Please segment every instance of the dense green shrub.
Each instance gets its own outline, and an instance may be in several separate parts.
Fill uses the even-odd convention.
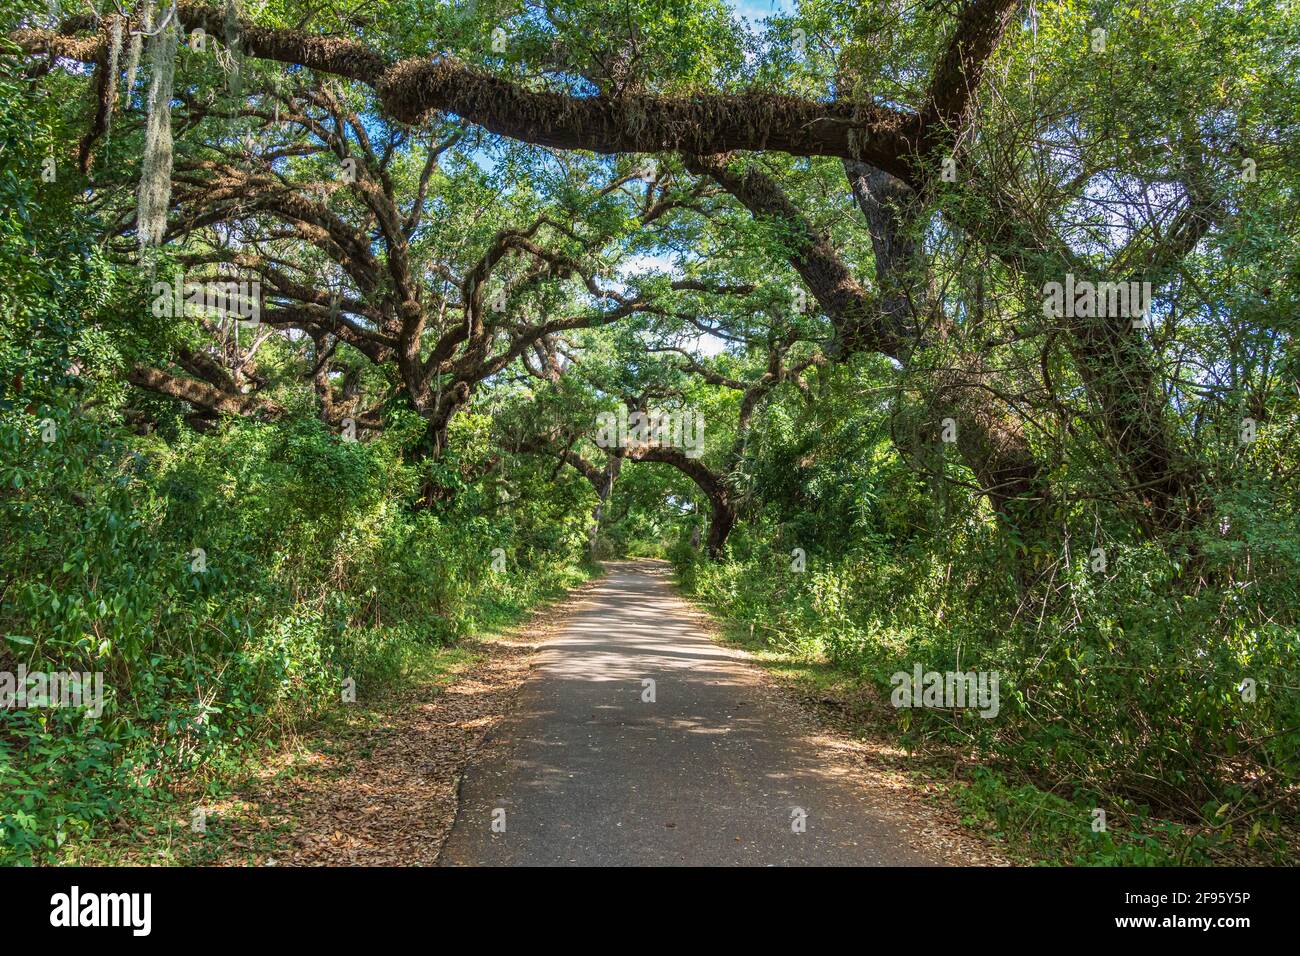
[[[1176,560],[1157,545],[1108,545],[1108,574],[1093,573],[1086,552],[1027,591],[1018,588],[992,536],[970,522],[951,526],[941,535],[902,547],[857,546],[844,553],[810,553],[805,573],[792,572],[789,542],[778,528],[749,527],[734,542],[731,562],[702,562],[687,548],[674,552],[682,583],[732,620],[786,653],[825,659],[876,689],[880,712],[911,748],[937,741],[1016,770],[1042,786],[1094,806],[1122,804],[1210,826],[1263,811],[1265,828],[1276,811],[1266,807],[1300,775],[1300,696],[1294,692],[1300,639],[1295,558],[1282,547],[1254,555],[1255,573],[1269,579],[1271,587],[1198,587],[1197,581],[1232,581],[1247,542],[1263,522],[1285,542],[1298,539],[1293,516],[1270,512],[1239,516],[1232,534],[1201,543],[1199,556]],[[975,710],[891,709],[891,675],[920,663],[925,671],[998,671],[1000,710],[995,719],[983,719]],[[1242,685],[1254,681],[1253,701]]]
[[[402,674],[406,652],[422,643],[446,643],[531,602],[567,565],[564,553],[537,551],[502,575],[490,571],[494,540],[465,516],[412,512],[402,494],[410,476],[382,443],[342,443],[311,419],[271,425],[239,422],[208,435],[187,435],[173,443],[137,439],[62,408],[43,407],[41,417],[54,421],[54,441],[43,441],[37,417],[15,408],[0,415],[0,518],[8,531],[0,545],[0,578],[4,591],[0,670],[103,671],[109,703],[98,721],[68,710],[0,712],[0,827],[7,852],[19,859],[44,859],[65,839],[120,811],[138,788],[165,788],[200,771],[207,761],[289,720],[310,716],[339,699],[342,680],[351,677],[361,698],[380,694]]]

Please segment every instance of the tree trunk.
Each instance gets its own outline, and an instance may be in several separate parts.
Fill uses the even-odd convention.
[[[612,492],[613,485],[621,469],[623,459],[622,455],[610,455],[607,461],[606,468],[598,483],[593,483],[598,497],[598,501],[593,511],[592,524],[589,530],[589,551],[591,559],[595,561],[597,557],[597,547],[599,530],[605,506]]]
[[[735,507],[726,493],[722,493],[711,498],[711,514],[706,547],[710,559],[717,562],[722,559],[726,542],[736,522],[737,515]]]

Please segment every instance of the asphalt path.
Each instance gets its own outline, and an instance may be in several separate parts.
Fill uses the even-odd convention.
[[[943,862],[915,844],[916,836],[895,826],[843,767],[829,766],[790,707],[741,654],[712,641],[670,583],[668,566],[658,561],[609,564],[609,572],[559,633],[543,645],[539,662],[521,689],[518,707],[491,735],[462,780],[457,817],[439,860],[445,865],[920,865]]]

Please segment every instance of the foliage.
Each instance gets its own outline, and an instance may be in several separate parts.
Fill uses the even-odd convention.
[[[351,11],[273,0],[243,14],[259,27],[317,36],[309,63],[286,32],[262,52],[164,44],[108,84],[96,53],[98,13],[55,25],[77,36],[59,57],[46,51],[46,4],[21,0],[0,24],[0,674],[19,668],[102,672],[109,698],[98,719],[65,709],[0,711],[0,855],[19,862],[52,862],[144,805],[207,778],[258,741],[338,706],[345,679],[367,696],[402,683],[421,648],[446,646],[515,614],[602,556],[668,555],[689,592],[784,655],[829,662],[875,700],[877,720],[909,748],[977,763],[958,795],[972,823],[1022,837],[1055,863],[1201,863],[1244,839],[1282,859],[1300,771],[1300,463],[1297,459],[1300,138],[1295,5],[1198,0],[888,5],[808,0],[745,21],[722,0],[379,1]],[[1070,275],[1151,283],[1147,327],[1043,310],[1045,285]],[[923,669],[998,672],[1000,712],[889,706],[893,675]],[[217,308],[159,309],[153,285],[180,270],[209,282],[232,271],[261,280],[259,322]],[[597,438],[599,416],[626,410],[702,418],[698,448]],[[358,62],[396,65],[442,104],[423,116],[398,116],[399,82],[368,83]],[[967,17],[995,8],[1010,20],[986,56],[959,34]],[[139,255],[140,223],[168,226],[160,248]],[[1085,818],[1096,806],[1111,810],[1115,832],[1094,835]],[[802,110],[823,118],[793,133],[779,125]],[[980,77],[938,75],[971,56]],[[769,148],[769,135],[804,144],[787,155]],[[589,136],[595,152],[559,146]]]

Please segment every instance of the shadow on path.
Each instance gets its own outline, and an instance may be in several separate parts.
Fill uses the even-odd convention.
[[[672,591],[662,562],[610,563],[609,573],[562,631],[544,645],[538,665],[521,691],[517,710],[495,731],[463,779],[458,814],[439,861],[444,865],[914,865],[939,862],[872,805],[871,797],[853,782],[851,771],[828,764],[800,724],[739,652],[718,645],[701,632],[684,601]]]

